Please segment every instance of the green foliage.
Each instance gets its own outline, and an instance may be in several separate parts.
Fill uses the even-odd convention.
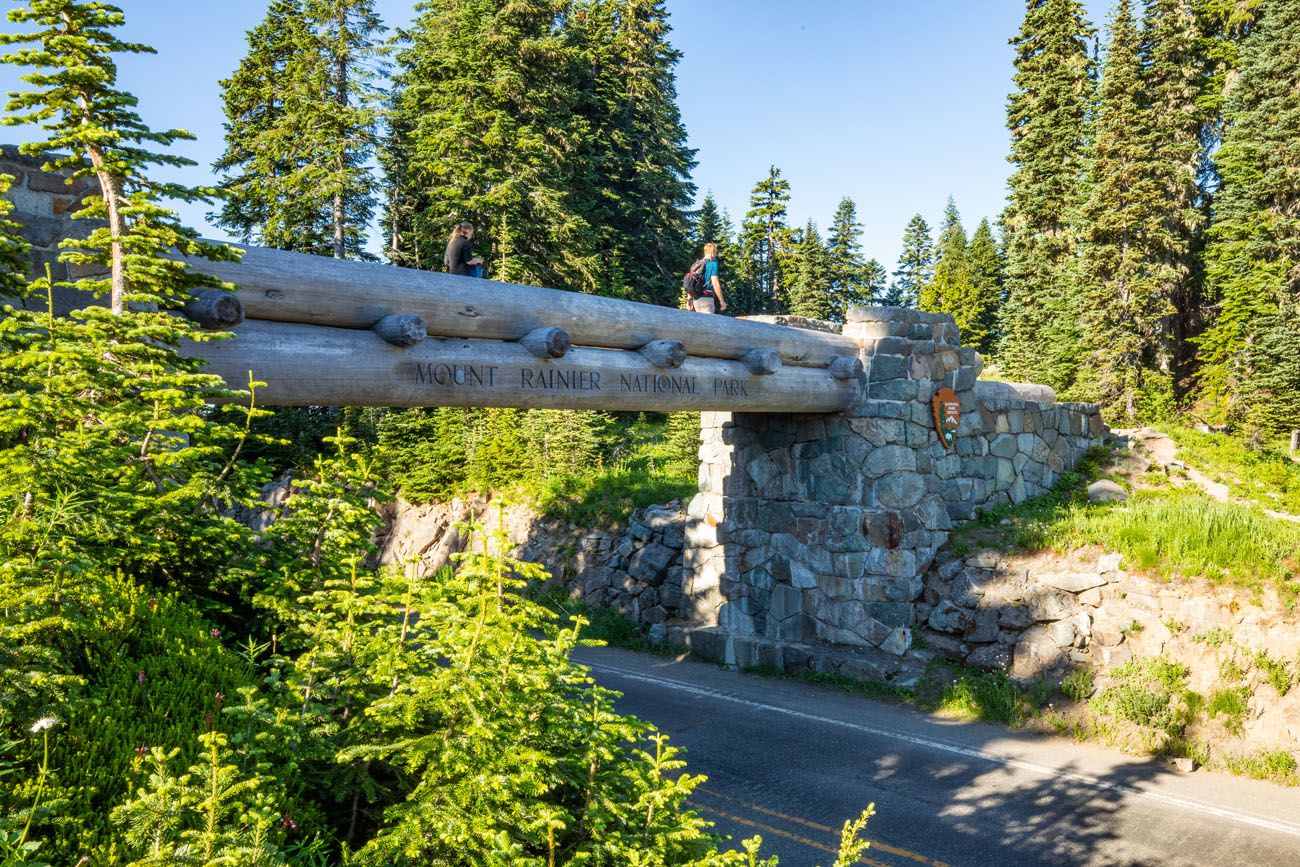
[[[1078,329],[1076,265],[1079,245],[1078,212],[1086,198],[1085,168],[1094,86],[1090,44],[1095,36],[1079,0],[1046,0],[1029,4],[1020,31],[1012,41],[1016,54],[1015,90],[1008,99],[1007,124],[1012,136],[1008,205],[1003,217],[1006,252],[1007,302],[1002,308],[999,365],[1013,379],[1046,383],[1063,393],[1074,381],[1080,337]]]
[[[793,241],[793,276],[787,289],[788,304],[787,309],[790,314],[820,320],[828,320],[832,314],[833,296],[832,276],[833,260],[817,229],[816,224],[810,220],[801,232],[796,234]]]
[[[1233,773],[1245,775],[1255,779],[1268,780],[1288,785],[1300,785],[1300,775],[1297,775],[1298,764],[1294,754],[1283,750],[1265,750],[1242,756],[1229,756],[1224,762]]]
[[[903,248],[887,294],[881,301],[890,306],[914,307],[933,277],[934,249],[929,224],[917,213],[911,219],[905,228],[902,242]]]
[[[1300,515],[1300,465],[1291,460],[1285,449],[1253,444],[1225,434],[1202,433],[1180,426],[1164,426],[1163,430],[1173,438],[1178,447],[1180,457],[1215,480],[1227,485],[1234,495],[1263,507]]]
[[[1300,344],[1290,316],[1296,301],[1294,262],[1300,261],[1300,226],[1293,207],[1300,195],[1295,179],[1300,152],[1296,144],[1295,120],[1300,101],[1297,85],[1300,67],[1300,12],[1290,3],[1265,1],[1258,6],[1258,19],[1240,46],[1237,75],[1227,87],[1224,106],[1225,136],[1215,158],[1223,186],[1215,200],[1215,216],[1204,255],[1209,289],[1217,303],[1215,321],[1198,341],[1203,359],[1204,401],[1215,419],[1240,421],[1267,434],[1300,427],[1292,392],[1300,383],[1291,358]]]
[[[959,326],[964,326],[968,318],[966,306],[973,292],[973,284],[968,254],[968,239],[955,203],[950,195],[946,206],[944,217],[935,251],[935,265],[932,278],[921,285],[917,300],[917,307],[924,311],[950,313],[956,318]]]
[[[971,284],[970,293],[964,305],[964,321],[960,322],[962,344],[973,346],[983,353],[991,353],[996,345],[998,313],[1003,300],[1003,267],[1002,257],[988,219],[983,219],[973,234],[967,252]]]
[[[1140,403],[1153,400],[1152,393],[1171,393],[1169,338],[1174,310],[1172,295],[1173,274],[1165,272],[1161,258],[1173,241],[1163,230],[1166,186],[1154,167],[1154,116],[1145,104],[1141,41],[1130,0],[1120,0],[1111,23],[1109,44],[1100,87],[1100,107],[1096,117],[1089,181],[1091,193],[1082,209],[1083,253],[1081,277],[1085,290],[1082,313],[1089,362],[1080,374],[1079,392],[1101,403],[1108,416],[1129,423],[1136,421]]]
[[[1227,687],[1215,691],[1210,697],[1206,706],[1206,712],[1211,718],[1222,716],[1225,729],[1230,733],[1237,736],[1242,735],[1250,696],[1249,690],[1244,687]]]
[[[1079,702],[1087,700],[1092,694],[1095,688],[1092,670],[1086,667],[1076,669],[1068,673],[1062,681],[1060,687],[1061,694],[1074,701]]]
[[[881,266],[875,260],[863,261],[860,240],[862,225],[858,222],[856,205],[851,198],[845,197],[839,203],[833,217],[826,245],[830,260],[828,265],[831,299],[829,317],[834,321],[843,322],[849,307],[856,305],[871,305],[884,290],[884,278],[878,274]]]
[[[1108,673],[1112,682],[1101,690],[1090,702],[1093,712],[1123,720],[1161,732],[1169,742],[1179,739],[1199,712],[1199,701],[1183,686],[1189,671],[1184,665],[1162,656],[1131,659]]]
[[[918,707],[924,710],[935,710],[964,719],[981,720],[1015,726],[1022,725],[1036,715],[1039,703],[1032,696],[1016,686],[1003,671],[985,671],[953,665],[939,665],[931,669],[918,687],[916,699]]]
[[[788,225],[788,208],[791,186],[774,164],[769,169],[768,175],[756,184],[750,194],[750,208],[742,222],[738,241],[741,255],[738,271],[739,284],[729,299],[736,315],[787,312],[788,299],[786,291],[794,265],[792,251],[794,236]]]

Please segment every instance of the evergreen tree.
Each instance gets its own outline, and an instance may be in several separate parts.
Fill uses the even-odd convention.
[[[989,221],[983,219],[972,236],[967,252],[970,277],[970,293],[966,306],[966,323],[962,329],[962,344],[973,346],[983,353],[991,353],[996,343],[996,328],[999,309],[1002,302],[1002,261]]]
[[[739,243],[741,256],[738,270],[742,286],[728,300],[736,315],[784,312],[787,302],[785,290],[792,237],[787,221],[790,186],[777,167],[771,166],[767,177],[757,183],[750,195],[750,208],[741,224]]]
[[[565,27],[581,48],[585,69],[591,70],[578,109],[587,126],[577,158],[582,212],[597,235],[596,252],[602,265],[601,293],[655,303],[673,303],[680,289],[680,275],[688,255],[688,210],[696,192],[689,175],[695,163],[676,102],[675,67],[681,55],[668,44],[668,15],[661,0],[578,0],[566,16]]]
[[[326,66],[326,98],[309,103],[308,123],[317,140],[311,142],[314,170],[310,176],[320,193],[330,200],[332,257],[342,259],[364,247],[365,231],[374,212],[373,180],[368,167],[377,143],[377,114],[372,83],[376,73],[375,64],[380,56],[377,42],[385,30],[371,0],[305,0],[305,13],[316,34]]]
[[[814,222],[810,220],[793,242],[794,271],[788,290],[788,313],[818,320],[827,320],[832,310],[832,259]]]
[[[857,219],[856,206],[852,199],[845,197],[839,203],[833,218],[826,246],[830,258],[829,273],[831,289],[831,309],[829,315],[835,321],[843,321],[849,306],[871,304],[873,294],[867,282],[866,265],[862,259],[860,238],[862,226]]]
[[[222,82],[227,147],[213,169],[225,173],[223,209],[214,217],[246,242],[340,258],[364,258],[365,233],[373,212],[372,180],[367,165],[373,153],[376,135],[370,67],[377,53],[375,42],[381,27],[369,0],[274,0],[264,20],[248,34],[249,52],[231,77]]]
[[[920,214],[915,214],[908,222],[903,235],[903,248],[887,294],[882,301],[889,306],[915,307],[922,292],[930,283],[933,277],[934,257],[934,248],[930,227]]]
[[[863,266],[861,282],[862,299],[851,303],[869,305],[887,303],[883,300],[889,293],[889,272],[877,259],[871,258]],[[847,315],[847,306],[845,311]]]
[[[936,262],[932,279],[921,286],[918,298],[918,308],[929,312],[944,312],[952,314],[963,331],[968,328],[973,315],[969,309],[973,288],[967,248],[968,240],[954,201],[949,196],[936,250]]]
[[[397,261],[440,269],[450,228],[463,219],[476,225],[475,247],[497,279],[589,291],[603,284],[594,235],[577,189],[586,178],[570,155],[587,151],[588,124],[580,114],[585,74],[581,48],[562,27],[569,0],[517,0],[506,5],[492,0],[431,0],[419,6],[419,16],[405,36],[409,44],[398,54],[390,132],[399,138],[385,149],[390,184],[400,183],[405,213],[387,219]]]
[[[1020,32],[1012,42],[1016,49],[1015,91],[1008,102],[1008,124],[1012,139],[1010,160],[1015,167],[1009,181],[1009,199],[1004,218],[1007,299],[1002,311],[1000,365],[1013,377],[1043,382],[1063,392],[1074,382],[1079,336],[1077,323],[1075,262],[1078,250],[1077,213],[1085,198],[1084,161],[1093,88],[1093,64],[1088,47],[1093,35],[1079,0],[1029,0]]]
[[[1293,397],[1300,381],[1288,381],[1285,369],[1268,364],[1300,352],[1294,325],[1285,321],[1286,313],[1295,311],[1299,288],[1296,265],[1300,262],[1300,82],[1300,8],[1285,0],[1266,0],[1259,8],[1257,23],[1241,47],[1238,75],[1229,87],[1225,102],[1226,136],[1216,158],[1223,185],[1215,200],[1215,218],[1205,255],[1208,283],[1218,302],[1213,326],[1201,337],[1203,395],[1215,419],[1241,420],[1268,433],[1300,427],[1300,412]]]
[[[1102,78],[1090,177],[1091,196],[1081,212],[1085,245],[1082,262],[1084,336],[1089,352],[1087,369],[1080,375],[1079,392],[1101,403],[1113,416],[1132,422],[1138,418],[1139,406],[1168,407],[1173,396],[1167,335],[1174,310],[1170,293],[1173,277],[1162,272],[1159,253],[1170,245],[1164,236],[1166,189],[1156,177],[1151,153],[1153,126],[1150,111],[1143,103],[1139,36],[1130,0],[1119,0],[1110,28],[1110,39]]]
[[[1149,166],[1161,198],[1162,225],[1153,232],[1151,251],[1161,294],[1168,299],[1173,311],[1169,321],[1161,325],[1159,356],[1168,360],[1174,390],[1180,390],[1190,372],[1194,353],[1189,338],[1203,328],[1203,305],[1197,258],[1208,216],[1207,197],[1201,183],[1208,155],[1204,144],[1216,116],[1203,96],[1209,76],[1202,30],[1194,0],[1146,0],[1142,47],[1144,104],[1149,110],[1150,132]]]

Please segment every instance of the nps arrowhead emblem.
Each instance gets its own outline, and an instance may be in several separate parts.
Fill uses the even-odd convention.
[[[935,426],[940,439],[946,449],[952,449],[960,420],[961,411],[960,402],[952,388],[945,388],[939,390],[932,398],[932,406]]]

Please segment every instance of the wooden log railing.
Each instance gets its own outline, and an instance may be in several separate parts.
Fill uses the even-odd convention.
[[[771,412],[827,412],[845,409],[859,396],[862,367],[856,341],[842,335],[691,312],[592,295],[245,246],[243,262],[190,261],[195,269],[234,283],[246,321],[233,327],[234,339],[190,344],[186,351],[209,360],[211,369],[239,388],[252,376],[268,385],[259,391],[258,402],[274,405],[499,406],[628,410],[707,410]],[[205,327],[230,326],[231,312],[211,313],[211,298],[203,309]]]

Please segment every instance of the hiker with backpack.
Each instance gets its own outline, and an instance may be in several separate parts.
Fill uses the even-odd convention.
[[[704,244],[703,252],[704,257],[694,263],[683,278],[683,287],[690,301],[691,307],[695,312],[712,313],[725,311],[727,306],[718,273],[717,244],[712,242]]]

